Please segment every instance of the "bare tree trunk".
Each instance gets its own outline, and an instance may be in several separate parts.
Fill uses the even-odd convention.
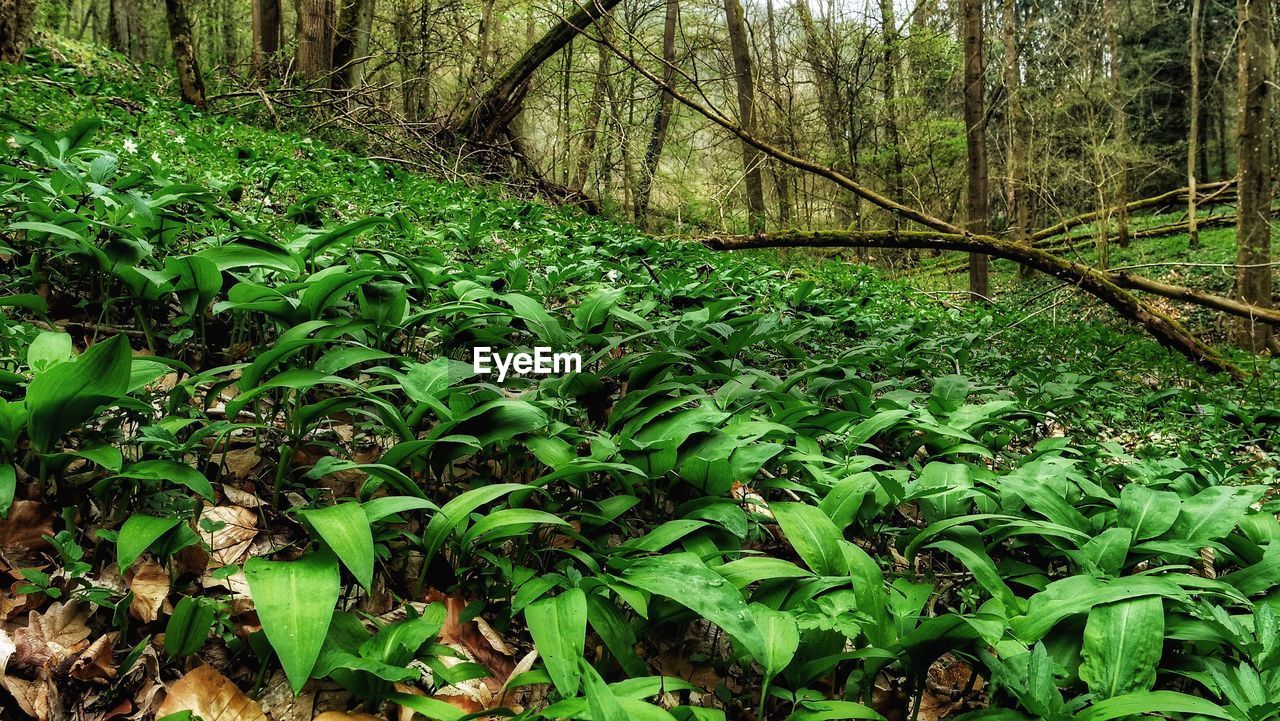
[[[1015,242],[1028,242],[1027,236],[1029,221],[1028,206],[1024,199],[1023,176],[1025,165],[1025,124],[1022,117],[1020,60],[1017,39],[1017,13],[1015,0],[1003,0],[1003,43],[1004,55],[1003,82],[1007,99],[1007,131],[1009,138],[1009,149],[1006,185],[1007,213],[1009,220],[1008,236]],[[1030,266],[1020,266],[1020,276],[1029,278]]]
[[[205,107],[205,93],[203,81],[194,52],[190,23],[186,10],[185,0],[166,0],[165,4],[167,21],[182,98],[186,102],[198,108]]]
[[[280,0],[252,0],[253,50],[253,59],[254,69],[259,78],[268,79],[275,74],[275,66],[281,43],[281,9]]]
[[[747,133],[755,133],[755,94],[751,55],[743,9],[739,0],[725,0],[724,5],[734,70],[739,118],[739,123]],[[766,218],[761,167],[763,160],[758,149],[744,143],[742,147],[745,187],[750,229],[755,233],[765,229]]]
[[[896,88],[897,60],[896,56],[897,32],[893,0],[880,0],[883,52],[883,90],[884,118],[887,141],[891,151],[891,164],[889,182],[890,197],[901,198],[903,194],[903,168],[898,121],[896,109]],[[896,215],[891,215],[892,226],[897,229],[899,220]]]
[[[659,93],[658,105],[655,111],[652,131],[645,155],[645,168],[639,179],[636,197],[636,214],[637,222],[646,224],[653,180],[657,170],[665,144],[673,106],[673,97],[663,88]],[[676,60],[675,38],[679,15],[679,0],[666,0],[662,54],[664,63],[663,74],[664,83],[668,86],[674,85],[676,74],[675,64]]]
[[[333,50],[334,0],[298,0],[297,11],[297,42],[296,73],[304,79],[311,80],[327,75],[332,69]]]
[[[1120,67],[1119,38],[1119,15],[1118,0],[1104,0],[1107,19],[1107,29],[1110,60],[1110,71],[1109,75],[1113,122],[1116,170],[1115,203],[1120,209],[1117,219],[1117,244],[1123,247],[1128,245],[1129,239],[1128,216],[1125,206],[1127,202],[1128,186],[1128,121],[1123,91]]]
[[[108,44],[110,49],[125,55],[135,62],[141,59],[141,30],[139,0],[110,0],[108,20]]]
[[[592,93],[584,126],[582,140],[579,146],[574,174],[569,184],[572,189],[580,192],[584,189],[592,160],[594,156],[605,99],[612,56],[605,44],[601,42],[598,47],[597,75],[593,84]],[[609,26],[607,18],[601,25],[601,32],[606,33]]]
[[[1236,295],[1242,302],[1266,308],[1272,305],[1272,272],[1270,266],[1270,231],[1269,214],[1272,195],[1271,133],[1272,75],[1274,66],[1271,30],[1273,6],[1265,0],[1238,0],[1239,34],[1239,101],[1237,122],[1238,194]],[[1246,319],[1240,323],[1237,332],[1237,343],[1256,352],[1264,348],[1271,328]]]
[[[534,44],[502,75],[494,80],[480,97],[466,106],[456,117],[453,130],[467,139],[480,142],[492,141],[503,135],[512,119],[519,112],[533,74],[542,64],[572,41],[577,35],[618,4],[622,0],[593,0],[555,25]]]
[[[336,89],[353,88],[358,82],[362,63],[360,59],[367,53],[369,32],[374,6],[374,0],[340,0],[340,8],[333,46],[333,64],[335,72],[332,78],[332,86]]]
[[[13,63],[21,62],[32,33],[35,7],[35,0],[0,0],[0,62]]]
[[[788,114],[791,108],[790,95],[791,85],[783,82],[783,74],[779,49],[774,4],[773,0],[766,0],[767,37],[770,56],[770,71],[772,90],[775,100],[775,111],[768,122],[778,144],[788,147],[794,147],[794,133],[783,129],[790,125]],[[773,162],[770,168],[778,203],[779,221],[780,227],[790,227],[792,223],[793,206],[792,189],[792,169],[784,163]]]
[[[968,163],[967,200],[967,229],[974,234],[986,234],[989,214],[988,201],[988,168],[986,148],[986,123],[983,80],[985,70],[982,0],[963,0],[964,56],[964,117],[966,130]],[[971,253],[969,267],[969,289],[972,300],[983,300],[990,298],[989,265],[987,256],[979,253]]]
[[[1200,126],[1200,92],[1199,83],[1201,11],[1201,0],[1192,0],[1192,15],[1190,21],[1190,43],[1189,56],[1190,79],[1189,102],[1189,126],[1187,157],[1187,173],[1188,195],[1187,202],[1189,247],[1197,247],[1199,243],[1197,216],[1197,192],[1196,188],[1197,160]]]
[[[236,63],[238,59],[237,34],[237,20],[236,15],[240,4],[234,0],[224,0],[222,7],[222,52],[224,64],[229,71]]]
[[[807,0],[796,0],[794,8],[802,27],[806,58],[814,77],[817,96],[830,150],[836,157],[834,167],[843,174],[851,177],[855,175],[851,159],[853,154],[849,149],[852,141],[844,134],[845,119],[839,111],[838,93],[832,77],[833,71],[826,63],[822,46]],[[859,200],[854,194],[842,192],[836,205],[841,227],[850,227],[859,221]]]

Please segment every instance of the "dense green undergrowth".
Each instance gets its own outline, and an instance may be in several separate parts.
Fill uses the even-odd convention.
[[[265,703],[273,684],[381,715],[399,705],[442,720],[504,708],[522,717],[604,719],[813,719],[981,716],[1102,721],[1147,712],[1261,721],[1280,710],[1275,594],[1280,568],[1274,500],[1277,406],[1270,378],[1242,387],[1203,374],[1109,319],[1030,316],[1028,302],[960,310],[846,263],[711,251],[583,215],[397,170],[295,133],[275,133],[157,99],[148,83],[98,56],[67,65],[39,51],[28,68],[5,70],[5,157],[0,169],[0,498],[4,570],[15,579],[0,605],[16,650],[4,673],[7,706],[39,717],[31,687],[101,715],[123,701],[142,716],[195,710],[181,699],[215,667]],[[473,347],[579,351],[581,373],[497,379],[472,372]],[[51,617],[83,631],[69,644],[41,635]],[[83,674],[91,642],[103,674]]]

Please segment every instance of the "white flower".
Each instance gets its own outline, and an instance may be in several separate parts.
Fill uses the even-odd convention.
[[[7,144],[12,148],[18,148],[19,145],[15,137],[9,136],[7,139]]]
[[[312,143],[312,139],[308,137],[304,138],[303,137],[302,143],[306,144],[310,144]]]
[[[123,143],[123,149],[127,152],[131,154],[136,154],[138,149],[138,145],[134,140],[130,139],[125,139]]]
[[[184,145],[186,141],[185,140],[185,136],[179,135],[174,137],[174,142],[179,145]]]
[[[153,152],[150,157],[152,161],[158,164],[162,162],[158,152]]]
[[[618,270],[612,269],[607,272],[605,276],[608,281],[612,282],[616,282],[621,276]]]

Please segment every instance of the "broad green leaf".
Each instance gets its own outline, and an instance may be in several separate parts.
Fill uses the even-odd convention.
[[[74,360],[76,354],[71,336],[64,332],[57,332],[43,331],[32,340],[27,352],[27,364],[33,373],[37,374],[58,363]]]
[[[244,566],[244,573],[265,635],[278,656],[293,691],[296,695],[308,679],[321,650],[331,618],[336,608],[340,591],[340,578],[336,559],[329,552],[314,552],[288,562],[271,561],[258,557],[249,559]]]
[[[1132,693],[1103,700],[1076,715],[1076,721],[1106,721],[1151,713],[1164,714],[1189,714],[1236,721],[1237,717],[1233,715],[1229,711],[1206,699],[1174,691],[1161,690]]]
[[[1164,607],[1160,597],[1150,596],[1093,607],[1089,614],[1084,633],[1083,660],[1078,673],[1096,697],[1104,699],[1140,691],[1149,691],[1155,682],[1156,670],[1162,654],[1164,639]]]
[[[564,346],[565,335],[563,330],[555,318],[548,313],[541,302],[522,294],[512,293],[501,296],[501,299],[513,308],[515,316],[521,319],[529,330],[541,340],[553,348],[560,348]]]
[[[1026,644],[1041,640],[1060,620],[1072,615],[1086,612],[1099,605],[1147,596],[1184,600],[1187,594],[1170,580],[1148,576],[1127,576],[1117,579],[1105,580],[1084,576],[1074,576],[1052,582],[1046,588],[1029,599],[1025,614],[1010,619],[1010,626],[1015,635]]]
[[[1180,512],[1168,534],[1168,538],[1196,542],[1202,542],[1220,539],[1228,534],[1257,500],[1262,497],[1265,489],[1257,486],[1243,487],[1212,486],[1182,501]]]
[[[791,545],[814,573],[825,576],[843,575],[848,573],[848,567],[839,541],[844,536],[827,515],[818,507],[802,503],[772,503],[770,508]]]
[[[121,574],[125,573],[142,553],[165,534],[181,522],[181,518],[174,516],[162,518],[139,514],[134,514],[129,517],[120,528],[117,538],[117,563]]]
[[[1157,537],[1169,529],[1178,517],[1181,501],[1175,492],[1154,490],[1136,483],[1130,483],[1121,490],[1118,512],[1118,526],[1133,529],[1133,537],[1135,541]]]
[[[131,365],[131,351],[125,335],[121,334],[93,345],[75,360],[54,365],[35,377],[27,389],[25,404],[28,411],[28,433],[36,450],[47,454],[67,431],[89,419],[97,408],[119,400],[127,391]]]
[[[176,606],[166,626],[164,644],[166,653],[175,658],[182,658],[198,651],[203,645],[213,626],[215,615],[213,606],[196,598],[184,596]]]
[[[624,572],[623,577],[628,583],[649,593],[669,598],[715,624],[739,642],[754,659],[762,661],[770,656],[764,637],[741,593],[693,554],[685,552],[638,560]]]
[[[618,699],[592,665],[584,659],[578,658],[580,671],[583,681],[584,691],[591,714],[592,721],[631,721],[630,717],[624,709]]]
[[[591,332],[605,323],[610,311],[623,295],[623,289],[617,288],[600,288],[590,293],[575,310],[574,315],[575,323],[579,329],[585,332]]]
[[[525,610],[525,618],[531,635],[557,691],[565,698],[577,695],[581,680],[580,662],[583,658],[587,617],[587,603],[583,590],[574,588],[553,597],[540,600],[529,605]]]
[[[799,632],[796,622],[792,616],[786,613],[774,610],[762,604],[757,603],[750,606],[753,618],[765,642],[765,657],[757,659],[764,670],[764,688],[762,694],[767,692],[768,683],[792,661],[799,646]]]
[[[885,718],[873,709],[858,703],[840,700],[807,701],[787,717],[789,721],[828,721],[851,720],[870,720],[881,721]]]
[[[299,511],[299,515],[310,525],[352,574],[360,585],[368,591],[371,587],[374,568],[375,553],[370,521],[359,503],[347,502],[323,508]]]
[[[451,535],[465,526],[471,513],[483,505],[515,491],[530,488],[523,484],[506,483],[482,486],[465,492],[449,501],[432,518],[423,534],[424,558],[429,563]]]
[[[165,460],[149,460],[131,464],[114,477],[158,481],[171,481],[188,488],[211,502],[215,500],[215,493],[211,484],[204,475],[194,468],[181,463]]]
[[[8,512],[12,505],[16,494],[17,478],[15,467],[11,464],[7,463],[0,463],[0,517],[7,517]]]

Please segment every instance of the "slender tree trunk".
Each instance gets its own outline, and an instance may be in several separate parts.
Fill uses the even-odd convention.
[[[223,62],[229,72],[238,60],[238,50],[237,35],[238,29],[236,16],[240,4],[234,0],[225,0],[221,8],[222,16],[222,48]]]
[[[252,0],[253,50],[253,60],[254,70],[258,77],[265,80],[273,77],[281,42],[281,9],[280,0]]]
[[[298,0],[297,23],[297,49],[296,72],[302,79],[311,80],[327,75],[332,69],[333,51],[334,0]]]
[[[357,61],[367,53],[369,26],[373,13],[374,0],[339,0],[340,7],[333,46],[333,64],[335,72],[332,78],[332,86],[336,89],[353,88],[357,83],[362,63]]]
[[[806,59],[812,72],[822,119],[830,151],[836,159],[832,166],[843,174],[852,178],[855,174],[851,159],[855,156],[851,134],[846,131],[849,114],[840,112],[840,104],[833,69],[829,68],[818,31],[807,0],[796,0],[793,7],[800,21]],[[839,225],[847,228],[859,222],[859,199],[853,194],[840,190],[836,205]]]
[[[891,197],[901,199],[903,195],[903,168],[898,121],[896,109],[896,88],[897,60],[896,56],[897,30],[893,4],[894,0],[880,0],[883,52],[883,96],[885,129],[888,143],[891,153],[891,163],[888,186]],[[899,218],[891,214],[891,222],[894,228],[898,228]]]
[[[673,107],[673,98],[664,88],[659,94],[657,107],[655,111],[652,131],[645,155],[645,168],[639,179],[636,197],[636,221],[648,225],[648,211],[653,180],[658,168],[667,135]],[[675,39],[679,16],[679,0],[666,0],[662,54],[664,63],[663,74],[664,84],[668,86],[674,85],[676,77],[676,54]]]
[[[778,42],[778,34],[773,0],[766,0],[767,37],[770,56],[770,77],[776,105],[769,123],[777,144],[790,148],[794,147],[794,143],[788,141],[795,136],[783,129],[790,125],[788,114],[790,110],[790,85],[783,81],[783,73]],[[793,206],[792,187],[792,171],[787,165],[774,161],[770,166],[778,203],[779,223],[780,227],[790,227],[792,223]]]
[[[1190,21],[1189,61],[1190,77],[1189,102],[1189,123],[1188,144],[1186,160],[1188,192],[1187,204],[1189,247],[1197,247],[1199,243],[1197,222],[1197,157],[1200,127],[1200,90],[1199,86],[1200,74],[1200,54],[1201,0],[1192,0],[1192,15]]]
[[[138,0],[110,0],[108,19],[108,45],[111,50],[125,55],[135,62],[140,59],[141,43],[141,33]]]
[[[988,168],[986,148],[986,122],[983,80],[985,70],[983,18],[982,0],[963,0],[964,56],[964,116],[967,140],[967,191],[968,231],[977,234],[986,234],[989,214],[988,201]],[[980,301],[990,298],[988,256],[972,252],[969,257],[969,287],[971,299]]]
[[[185,0],[166,0],[165,4],[167,21],[182,99],[186,102],[198,108],[205,107],[205,93],[203,81],[194,51],[190,22],[187,13]]]
[[[1119,15],[1118,0],[1104,0],[1107,19],[1107,29],[1110,60],[1109,76],[1115,150],[1116,176],[1115,195],[1114,202],[1120,209],[1116,219],[1117,226],[1116,243],[1122,247],[1127,246],[1129,241],[1128,215],[1125,209],[1128,192],[1128,120],[1120,67],[1119,26]]]
[[[747,133],[755,133],[755,92],[750,45],[742,6],[738,0],[725,0],[724,5],[734,71],[740,124]],[[744,143],[742,147],[745,187],[750,229],[754,232],[764,231],[766,222],[761,166],[763,159],[757,149]]]
[[[1008,236],[1015,242],[1029,242],[1027,236],[1029,221],[1028,208],[1024,198],[1023,177],[1025,165],[1025,126],[1022,115],[1020,62],[1017,39],[1017,13],[1015,0],[1003,0],[1003,25],[1002,29],[1004,55],[1003,82],[1007,99],[1007,131],[1009,139],[1008,166],[1006,182],[1007,213],[1009,220]],[[1029,266],[1020,266],[1020,276],[1029,277],[1031,270]]]
[[[494,80],[480,97],[466,106],[454,120],[453,131],[472,141],[487,142],[498,138],[505,132],[513,117],[519,113],[533,73],[545,62],[572,41],[577,35],[618,4],[622,0],[595,0],[580,7],[571,15],[556,24],[524,53],[505,73]]]
[[[0,62],[13,63],[21,62],[32,34],[35,8],[35,0],[0,0]]]
[[[605,99],[612,55],[604,43],[599,43],[598,48],[597,75],[593,84],[592,93],[584,126],[582,139],[578,150],[576,166],[570,184],[571,188],[580,192],[584,189],[592,160],[594,156]],[[609,26],[607,18],[601,25],[601,31],[606,33]]]
[[[1272,305],[1271,242],[1269,214],[1272,199],[1271,126],[1271,107],[1273,95],[1274,50],[1271,32],[1273,5],[1265,0],[1238,0],[1239,98],[1237,121],[1237,152],[1239,180],[1237,214],[1237,260],[1236,295],[1243,302],[1266,308]],[[1239,344],[1256,352],[1264,348],[1271,329],[1267,325],[1245,320],[1239,324],[1236,337]]]

